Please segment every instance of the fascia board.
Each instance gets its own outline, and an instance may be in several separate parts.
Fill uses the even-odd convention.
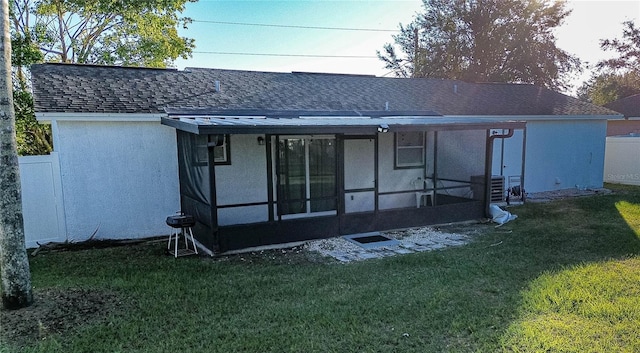
[[[124,122],[158,122],[162,119],[160,118],[168,116],[164,113],[71,113],[51,112],[35,113],[37,120],[41,122],[60,121],[75,121]]]
[[[471,119],[485,119],[489,118],[494,119],[527,121],[551,121],[574,120],[623,120],[625,116],[621,115],[486,115],[482,116],[462,115],[445,115],[444,117],[450,118]]]

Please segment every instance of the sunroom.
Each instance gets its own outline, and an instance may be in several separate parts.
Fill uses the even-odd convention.
[[[525,130],[525,122],[496,118],[462,118],[444,117],[428,111],[308,111],[168,109],[162,124],[176,128],[182,212],[193,215],[197,221],[192,231],[200,245],[214,254],[265,245],[281,244],[351,234],[477,219],[487,216],[491,195],[491,165],[494,140],[508,138],[517,130]]]

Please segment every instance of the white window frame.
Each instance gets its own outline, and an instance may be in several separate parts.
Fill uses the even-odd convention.
[[[228,147],[229,139],[230,139],[229,135],[225,134],[223,139],[225,140],[221,146],[214,146],[213,149],[222,149],[222,158],[219,158],[215,157],[215,151],[214,154],[214,162],[216,165],[221,164],[219,165],[224,165],[231,164],[230,161]]]
[[[196,163],[199,165],[204,165],[208,164],[209,160],[208,161],[209,146],[211,146],[215,149],[222,148],[222,158],[216,158],[214,154],[214,165],[229,165],[231,164],[230,160],[229,145],[230,136],[226,133],[223,137],[223,144],[220,146],[213,146],[212,143],[210,135],[206,135],[206,137],[201,135],[194,135],[194,140],[196,144]],[[199,141],[200,138],[203,141]]]
[[[420,168],[425,166],[425,156],[426,152],[425,143],[425,132],[421,131],[411,131],[409,132],[396,132],[394,135],[395,140],[394,143],[395,146],[394,151],[394,166],[396,169],[411,168]],[[418,150],[419,148],[421,157],[419,162],[405,163],[399,163],[399,153],[403,150]],[[409,146],[401,144],[401,134],[407,134],[412,133],[420,134],[421,145]]]

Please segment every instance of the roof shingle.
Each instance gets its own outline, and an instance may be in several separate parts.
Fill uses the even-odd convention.
[[[578,115],[618,115],[613,111],[546,89],[527,84],[469,83],[455,80],[410,78],[390,78],[354,75],[304,73],[281,73],[194,68],[184,70],[117,67],[67,64],[39,64],[31,67],[35,107],[36,112],[99,113],[163,113],[166,108],[200,109],[311,110],[340,111],[382,110],[433,111],[443,115],[503,116]],[[216,91],[216,81],[219,82],[220,91]]]
[[[620,99],[610,103],[609,103],[604,106],[608,108],[623,114],[627,118],[636,117],[640,117],[640,94],[636,94],[625,98]]]

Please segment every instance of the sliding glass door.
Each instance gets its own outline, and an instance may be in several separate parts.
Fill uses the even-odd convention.
[[[335,137],[297,137],[283,137],[279,138],[278,173],[278,187],[280,214],[288,218],[313,215],[336,214],[337,191],[336,186],[336,144]]]

